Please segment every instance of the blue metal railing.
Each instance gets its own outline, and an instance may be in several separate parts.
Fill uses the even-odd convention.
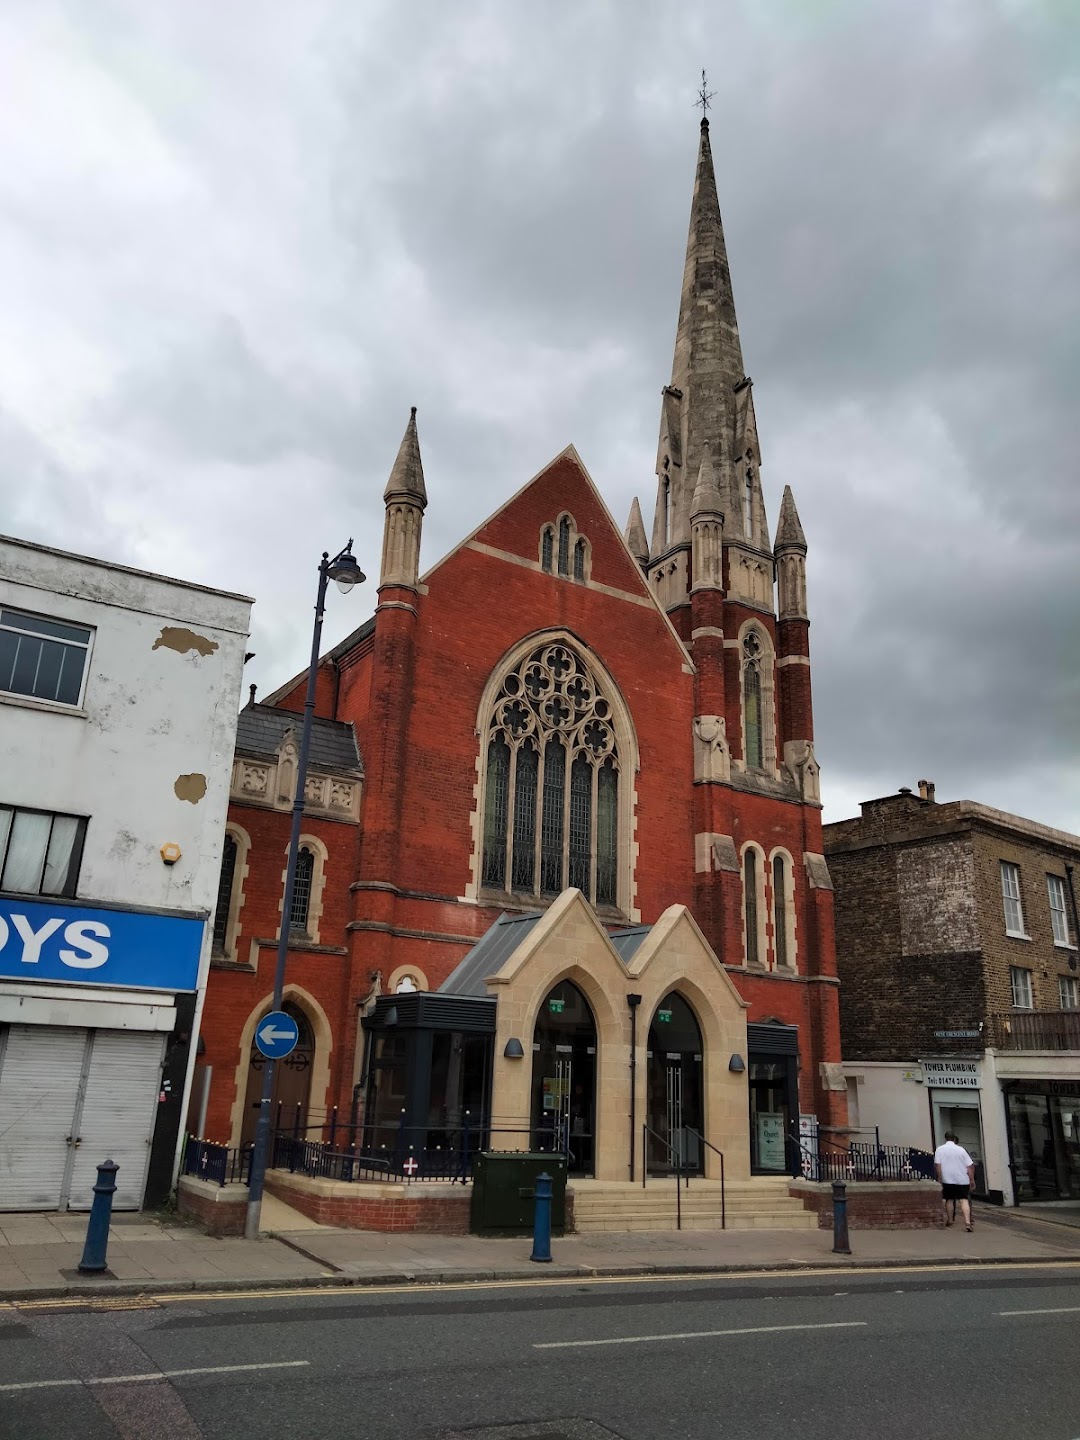
[[[879,1141],[850,1141],[846,1146],[817,1135],[816,1148],[807,1147],[793,1131],[788,1138],[796,1156],[802,1178],[818,1182],[845,1181],[899,1181],[935,1179],[933,1154],[910,1146],[883,1144]]]
[[[195,1137],[189,1137],[185,1149],[183,1173],[217,1184],[222,1187],[229,1183],[247,1184],[250,1178],[251,1146],[235,1149]]]

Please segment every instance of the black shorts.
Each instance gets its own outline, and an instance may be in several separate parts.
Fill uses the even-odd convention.
[[[970,1194],[970,1186],[967,1184],[956,1184],[942,1183],[942,1196],[943,1200],[964,1200],[969,1198]]]

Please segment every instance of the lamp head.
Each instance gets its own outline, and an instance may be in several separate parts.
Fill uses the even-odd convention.
[[[366,578],[351,551],[352,539],[329,567],[327,573],[341,592],[347,594],[355,585],[364,583]]]

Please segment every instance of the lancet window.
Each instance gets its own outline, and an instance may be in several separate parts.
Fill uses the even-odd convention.
[[[546,572],[582,583],[587,582],[590,565],[590,549],[588,540],[578,532],[572,516],[564,512],[556,522],[546,524],[541,528],[539,554],[541,568]]]

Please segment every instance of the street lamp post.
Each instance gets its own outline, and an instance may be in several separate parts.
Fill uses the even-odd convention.
[[[272,1009],[281,1010],[306,786],[306,778],[315,701],[326,590],[332,578],[344,594],[366,579],[352,553],[352,538],[333,560],[324,551],[319,566],[319,578],[294,798],[282,915],[278,944]],[[260,1109],[251,1164],[245,1234],[248,1239],[258,1239],[265,1174],[269,1153],[271,1121],[270,1116],[275,1066],[274,1059],[265,1058]]]

